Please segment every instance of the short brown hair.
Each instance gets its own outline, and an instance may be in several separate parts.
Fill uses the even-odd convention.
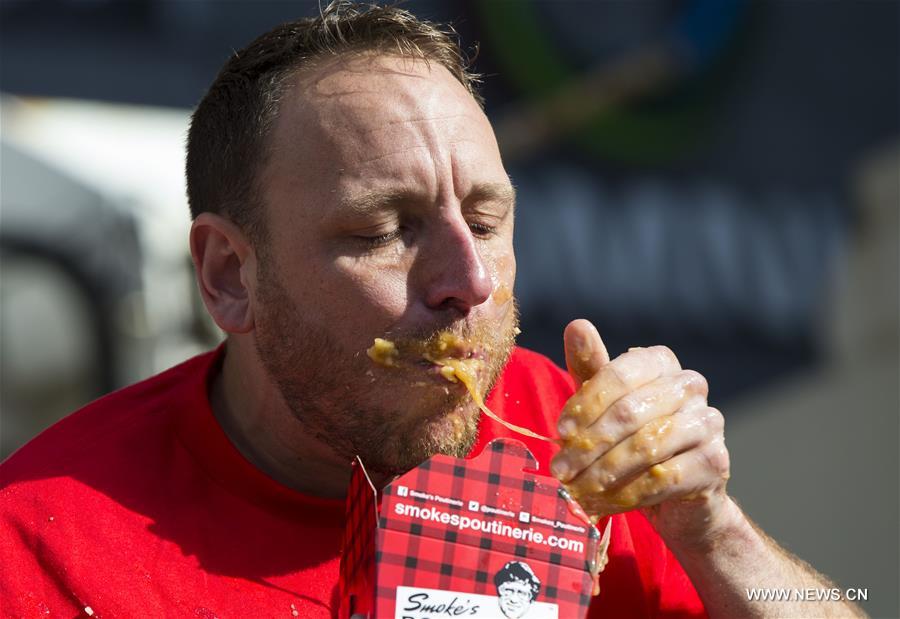
[[[481,103],[476,87],[480,77],[469,71],[469,60],[462,50],[452,28],[420,20],[409,12],[394,6],[365,5],[345,0],[336,0],[323,9],[317,17],[301,19],[283,24],[264,34],[230,57],[193,113],[187,140],[186,174],[188,199],[192,218],[203,212],[219,213],[234,221],[252,238],[258,239],[265,233],[264,218],[260,215],[261,199],[255,183],[266,157],[266,144],[290,75],[324,57],[372,51],[435,62],[444,67]]]

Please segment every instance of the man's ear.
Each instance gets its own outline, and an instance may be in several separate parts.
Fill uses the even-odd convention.
[[[254,325],[252,294],[255,284],[256,262],[255,254],[246,236],[239,227],[224,217],[208,212],[197,215],[190,232],[190,248],[201,295],[208,311],[217,325],[227,333],[245,333],[251,331]]]

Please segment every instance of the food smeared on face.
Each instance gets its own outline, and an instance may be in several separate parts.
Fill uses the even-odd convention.
[[[475,403],[484,414],[514,432],[544,441],[556,443],[557,441],[502,419],[487,407],[484,402],[484,393],[486,389],[481,380],[485,373],[485,363],[482,352],[476,351],[470,343],[449,331],[442,331],[434,338],[421,345],[413,343],[401,346],[403,354],[395,342],[381,338],[375,338],[373,345],[367,350],[367,354],[375,363],[387,367],[400,367],[402,357],[408,363],[426,361],[439,369],[440,376],[452,383],[462,383]]]
[[[395,360],[399,354],[396,347],[393,342],[380,338],[375,338],[373,345],[366,351],[368,356],[377,364],[390,367],[395,365]]]
[[[494,290],[491,296],[497,305],[502,305],[509,301],[512,298],[513,294],[511,287],[504,282],[500,282]]]

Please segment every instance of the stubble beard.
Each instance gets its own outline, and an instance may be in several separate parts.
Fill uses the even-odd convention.
[[[360,456],[368,471],[377,477],[388,478],[408,471],[435,454],[463,457],[469,453],[477,439],[480,411],[467,393],[453,385],[444,385],[413,369],[381,368],[373,365],[363,352],[342,350],[326,329],[304,318],[285,290],[273,269],[261,261],[259,276],[259,308],[256,321],[256,350],[269,377],[277,387],[291,412],[304,429],[349,464],[355,456]],[[492,352],[485,364],[484,395],[490,390],[511,355],[518,320],[514,302],[510,300],[510,313],[501,329],[494,324],[463,328],[460,335],[472,342],[485,344]],[[430,333],[398,334],[425,340],[434,336],[441,325]]]

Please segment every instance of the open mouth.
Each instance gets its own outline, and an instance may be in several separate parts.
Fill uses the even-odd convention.
[[[368,356],[377,364],[388,367],[404,366],[415,366],[428,367],[432,365],[444,366],[450,363],[473,360],[483,363],[486,356],[484,348],[477,346],[471,342],[449,332],[442,332],[435,338],[422,342],[396,342],[382,338],[375,338],[373,345],[366,351]]]
[[[458,384],[466,389],[474,402],[484,414],[513,431],[523,435],[555,443],[552,439],[506,421],[494,414],[485,404],[480,382],[483,378],[486,366],[483,352],[455,334],[448,332],[441,332],[437,337],[423,343],[403,344],[399,347],[392,341],[381,338],[375,338],[373,345],[365,351],[372,361],[382,366],[393,368],[412,365],[423,368],[426,372],[450,383]]]
[[[420,369],[428,375],[453,383],[461,383],[474,393],[478,391],[478,382],[485,366],[485,356],[484,349],[450,332],[441,332],[435,337],[423,342],[395,342],[381,338],[376,338],[372,346],[365,352],[377,364],[387,367],[410,367]]]

